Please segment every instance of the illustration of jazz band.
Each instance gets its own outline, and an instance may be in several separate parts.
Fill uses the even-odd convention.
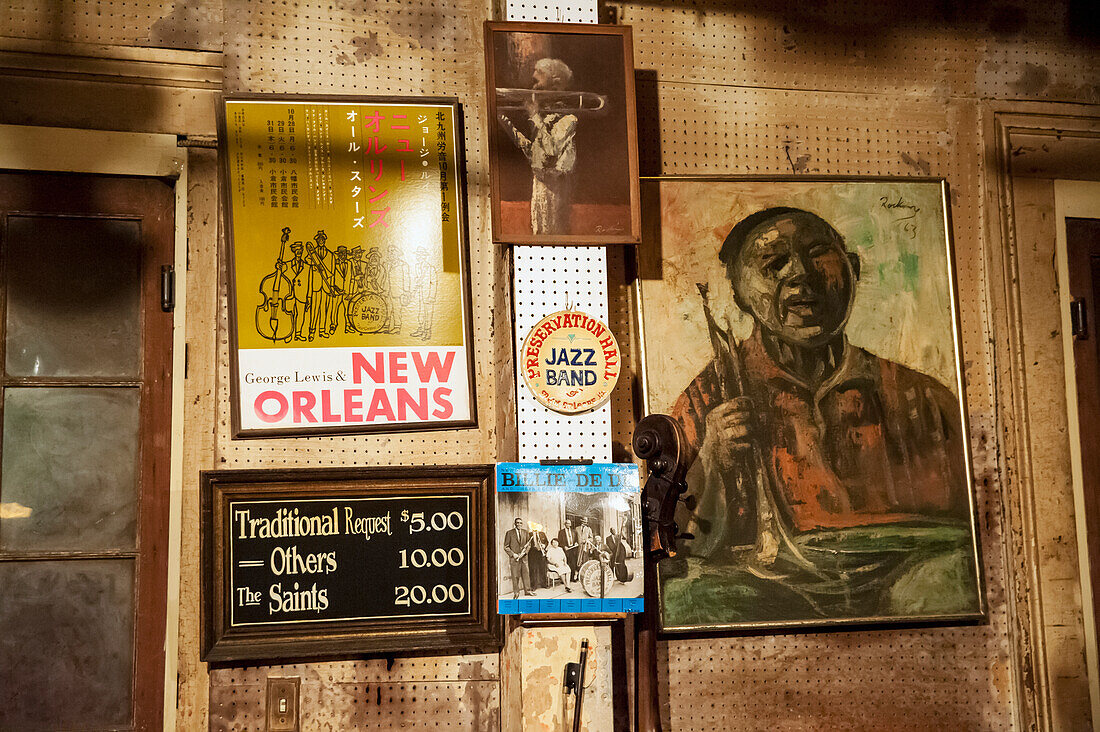
[[[414,263],[410,267],[397,247],[372,247],[366,252],[359,246],[349,249],[342,245],[330,249],[324,230],[318,231],[312,240],[289,241],[291,229],[283,227],[279,254],[272,271],[261,280],[259,290],[263,299],[256,309],[256,329],[261,336],[274,342],[310,341],[331,336],[341,330],[349,334],[399,334],[406,325],[404,316],[407,309],[414,308],[416,328],[408,335],[425,341],[431,340],[435,304],[438,288],[438,269],[431,260],[429,249],[422,247],[416,250]]]

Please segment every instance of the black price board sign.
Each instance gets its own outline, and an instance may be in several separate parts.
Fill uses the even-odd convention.
[[[492,607],[487,569],[494,566],[489,532],[491,518],[492,466],[465,466],[444,468],[254,471],[210,471],[203,473],[204,661],[346,654],[499,648],[499,625]]]
[[[470,612],[470,582],[469,499],[465,496],[427,496],[419,497],[230,501],[230,627],[273,623],[371,619],[415,615],[458,615]]]

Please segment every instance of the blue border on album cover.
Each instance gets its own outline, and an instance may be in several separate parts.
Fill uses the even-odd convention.
[[[498,599],[498,614],[505,615],[528,614],[575,614],[582,613],[599,614],[622,613],[642,613],[644,609],[644,597],[620,598],[550,599]]]
[[[544,465],[537,463],[496,463],[496,492],[535,492],[640,493],[640,474],[638,466],[633,463],[598,463],[587,465]]]

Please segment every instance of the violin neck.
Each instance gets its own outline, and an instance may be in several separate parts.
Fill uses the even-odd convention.
[[[658,660],[657,649],[657,617],[656,568],[655,563],[647,561],[645,576],[644,611],[642,615],[636,617],[635,630],[635,712],[636,728],[638,732],[661,732],[660,696],[657,669]]]

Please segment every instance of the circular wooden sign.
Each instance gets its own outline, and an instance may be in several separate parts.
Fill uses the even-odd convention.
[[[526,384],[539,403],[554,411],[565,414],[576,414],[594,410],[608,401],[619,376],[621,365],[621,354],[614,336],[604,323],[583,313],[572,311],[560,311],[547,316],[534,326],[524,340],[521,357],[521,367]]]

